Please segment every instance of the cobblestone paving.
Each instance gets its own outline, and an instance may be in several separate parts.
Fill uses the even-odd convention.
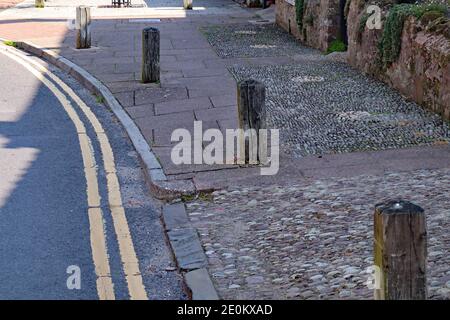
[[[450,257],[448,253],[450,249],[450,210],[448,206],[450,195],[450,169],[422,170],[405,173],[388,173],[383,176],[366,176],[321,180],[293,186],[280,186],[233,188],[215,192],[211,201],[194,201],[186,205],[191,220],[198,230],[209,261],[209,270],[220,295],[227,299],[372,299],[372,291],[366,287],[367,276],[366,269],[373,264],[373,212],[375,204],[386,200],[393,195],[420,205],[426,210],[428,234],[428,282],[430,299],[450,299]]]
[[[209,41],[221,57],[245,57],[294,56],[299,60],[295,65],[235,66],[229,68],[237,80],[252,78],[263,82],[267,89],[268,125],[280,129],[282,148],[284,153],[299,157],[312,154],[321,154],[398,148],[439,143],[448,143],[450,136],[449,125],[443,122],[440,117],[403,98],[395,91],[382,82],[374,80],[353,69],[346,64],[328,59],[318,51],[303,46],[291,36],[278,27],[271,24],[261,26],[249,24],[237,24],[225,26],[210,26],[202,29]]]
[[[280,56],[289,56],[297,54],[318,54],[318,51],[298,44],[296,40],[282,29],[272,24],[268,25],[240,24],[234,24],[234,25],[202,27],[201,30],[205,35],[210,44],[214,47],[218,55],[223,58],[240,57],[257,57]]]
[[[437,115],[424,109],[416,104],[407,101],[385,84],[367,77],[343,63],[328,61],[309,61],[297,65],[250,67],[234,67],[230,69],[238,80],[251,78],[259,80],[266,84],[267,94],[268,121],[271,127],[280,128],[283,152],[296,156],[304,156],[310,154],[321,154],[408,147],[418,145],[428,145],[448,142],[450,135],[449,126]]]

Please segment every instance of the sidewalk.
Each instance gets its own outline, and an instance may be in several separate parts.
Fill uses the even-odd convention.
[[[68,29],[67,18],[73,18],[74,10],[32,9],[14,10],[0,14],[0,37],[16,40],[27,40],[54,51],[84,68],[108,87],[135,122],[159,160],[168,180],[189,182],[197,191],[209,191],[229,187],[229,191],[217,191],[211,200],[196,200],[188,205],[191,222],[200,232],[202,243],[207,252],[213,278],[221,296],[227,298],[327,298],[369,297],[361,276],[356,277],[354,267],[359,274],[371,263],[370,226],[373,205],[392,194],[416,201],[432,215],[432,252],[448,251],[449,238],[443,226],[449,223],[449,210],[442,206],[450,194],[447,178],[450,168],[449,127],[439,117],[404,99],[390,88],[359,73],[333,58],[301,45],[275,26],[259,23],[255,11],[242,8],[230,0],[216,0],[204,9],[186,12],[178,8],[157,8],[163,1],[151,2],[148,8],[117,9],[93,8],[92,49],[74,50],[74,32]],[[213,165],[174,165],[170,158],[171,147],[170,136],[175,128],[192,129],[194,120],[203,120],[203,128],[233,129],[237,127],[236,80],[250,77],[263,81],[267,88],[268,121],[271,127],[281,129],[281,169],[277,176],[259,176],[259,169]],[[161,31],[161,86],[140,84],[141,32],[145,26],[155,26]],[[445,287],[450,275],[443,272],[442,264],[449,261],[442,259],[431,264],[433,293],[437,298],[448,297],[450,290]],[[355,278],[355,286],[336,282],[330,293],[327,283],[337,276],[336,269]],[[354,253],[348,253],[353,265],[337,259],[356,242],[360,248]],[[311,248],[290,246],[300,240],[310,239]],[[334,238],[340,244],[332,251],[325,250]],[[360,220],[364,222],[354,232],[349,224]],[[325,239],[318,236],[321,233],[336,232]],[[431,196],[425,198],[419,195],[425,188]],[[299,227],[304,220],[308,228]],[[307,262],[314,255],[314,264]],[[391,193],[379,191],[380,186]],[[309,279],[303,279],[305,269]]]
[[[0,0],[0,10],[9,8],[13,7],[23,1],[24,0]]]
[[[5,38],[17,40],[27,40],[43,47],[49,48],[84,68],[107,86],[134,120],[160,160],[169,179],[190,179],[194,176],[193,172],[200,172],[212,170],[210,166],[190,166],[174,167],[170,160],[170,136],[173,129],[181,127],[192,128],[194,119],[203,120],[204,129],[211,128],[219,128],[221,122],[235,125],[235,81],[202,35],[198,30],[199,25],[213,21],[221,23],[227,18],[227,9],[232,14],[238,7],[233,1],[217,1],[222,7],[206,8],[214,13],[222,10],[221,16],[204,14],[205,18],[199,19],[197,13],[182,19],[176,19],[177,13],[175,9],[175,18],[166,18],[155,24],[161,31],[161,87],[140,84],[141,34],[142,28],[151,24],[144,19],[141,23],[138,19],[95,19],[92,26],[93,42],[92,50],[73,50],[74,38],[74,31],[68,30],[66,21],[58,17],[61,13],[48,12],[55,18],[25,20],[6,18],[0,23],[0,35]],[[155,17],[170,16],[172,11],[162,10]],[[31,14],[25,16],[35,16],[36,9],[28,9]],[[240,15],[246,17],[253,16],[244,10]],[[141,9],[136,9],[135,13],[140,14]],[[113,13],[121,9],[111,9]]]
[[[74,50],[74,30],[68,30],[65,19],[55,18],[25,20],[6,18],[0,23],[0,36],[11,39],[29,40],[38,45],[51,49],[84,68],[106,85],[134,120],[159,160],[169,180],[188,180],[199,191],[213,190],[229,184],[230,180],[251,178],[272,182],[274,177],[260,177],[257,168],[244,168],[202,165],[188,165],[174,166],[170,158],[171,147],[170,136],[175,128],[192,129],[194,120],[203,120],[203,128],[231,129],[237,127],[236,96],[236,78],[255,77],[265,82],[268,87],[269,122],[273,127],[282,128],[283,151],[280,178],[291,176],[291,168],[295,168],[300,176],[318,173],[323,169],[336,173],[342,170],[330,170],[330,161],[354,165],[347,172],[356,174],[369,170],[402,168],[406,163],[390,163],[391,154],[382,152],[375,158],[370,153],[354,154],[348,152],[369,151],[438,143],[446,138],[446,128],[434,117],[417,106],[405,101],[397,94],[385,86],[369,79],[343,65],[331,61],[316,51],[302,46],[282,31],[269,25],[259,26],[248,22],[257,20],[254,10],[241,9],[232,1],[213,1],[222,7],[207,7],[205,11],[211,10],[209,14],[188,13],[185,18],[170,18],[171,13],[179,14],[177,10],[158,10],[167,18],[159,18],[161,13],[147,16],[161,21],[140,20],[136,18],[124,19],[97,18],[92,23],[93,48],[87,50]],[[141,42],[141,29],[150,25],[158,27],[161,33],[161,87],[140,84]],[[307,73],[317,78],[331,77],[333,81],[305,83],[303,93],[301,84]],[[394,122],[403,123],[402,133],[389,129]],[[295,88],[286,76],[296,78],[299,83]],[[354,127],[342,137],[341,130],[346,126]],[[379,97],[379,103],[373,107],[374,93]],[[106,14],[93,8],[93,16]],[[339,74],[348,74],[348,79],[339,80]],[[142,9],[127,9],[134,13],[141,14]],[[107,16],[122,9],[109,9]],[[429,159],[425,151],[420,159]],[[365,131],[368,123],[376,124]],[[340,103],[334,98],[344,96]],[[360,141],[361,134],[369,137]],[[50,11],[49,16],[60,15]],[[432,130],[433,134],[429,136],[427,131]],[[26,12],[37,12],[32,8]],[[434,167],[437,163],[428,161]],[[417,120],[421,125],[415,127]]]

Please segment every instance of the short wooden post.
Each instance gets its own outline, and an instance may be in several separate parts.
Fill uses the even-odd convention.
[[[380,273],[380,287],[375,289],[375,299],[382,300],[422,300],[427,298],[426,271],[427,249],[427,243],[426,222],[424,210],[420,207],[410,202],[399,200],[394,200],[376,205],[374,216],[374,256],[375,264]]]
[[[248,161],[251,165],[259,162],[266,163],[267,139],[261,139],[261,135],[267,138],[268,135],[260,134],[260,129],[266,129],[265,85],[253,79],[239,81],[237,91],[238,105],[239,127],[249,134],[245,135],[241,131],[239,139],[240,152],[239,153],[241,157],[245,154],[245,161],[238,159],[238,163],[241,163]],[[258,145],[258,137],[260,141]]]
[[[76,49],[85,49],[91,47],[91,23],[90,8],[85,6],[78,6],[76,9]]]
[[[45,3],[44,0],[35,0],[35,7],[38,8],[43,8],[45,7]]]
[[[193,7],[193,0],[183,0],[183,5],[184,9],[189,10],[191,10]]]
[[[159,82],[160,80],[160,33],[158,29],[153,27],[148,27],[143,29],[142,38],[142,83]]]

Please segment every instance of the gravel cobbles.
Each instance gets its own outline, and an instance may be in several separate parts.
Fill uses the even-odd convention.
[[[449,142],[450,134],[449,125],[441,120],[439,116],[422,108],[415,103],[406,101],[403,97],[383,83],[367,77],[343,63],[331,61],[313,62],[296,65],[251,67],[237,66],[230,69],[238,80],[250,78],[262,81],[266,85],[267,91],[266,103],[269,126],[280,129],[281,140],[283,151],[294,156],[388,149]]]
[[[296,40],[282,29],[272,24],[266,25],[244,24],[234,24],[232,25],[203,27],[201,30],[205,35],[210,44],[213,46],[219,56],[223,58],[250,57],[287,56],[299,54],[318,54],[318,51],[298,44]]]
[[[450,137],[449,125],[441,120],[439,116],[422,108],[415,103],[406,101],[401,95],[382,82],[369,78],[346,64],[326,57],[317,51],[303,46],[291,36],[274,25],[237,24],[202,28],[209,41],[221,57],[232,57],[295,56],[298,61],[295,65],[265,65],[261,66],[235,65],[229,69],[237,80],[252,78],[263,82],[266,86],[266,101],[269,127],[280,129],[282,151],[295,157],[311,155],[360,151],[371,151],[392,148],[400,148],[420,145],[447,144]]]
[[[213,201],[198,201],[187,203],[187,209],[191,221],[198,231],[209,262],[209,270],[220,295],[227,299],[372,299],[372,291],[365,285],[368,278],[367,270],[373,263],[373,217],[374,205],[394,196],[416,203],[426,209],[428,234],[428,283],[430,299],[450,299],[450,266],[450,235],[447,231],[450,226],[450,210],[447,204],[450,197],[450,169],[435,170],[422,170],[405,173],[388,173],[382,176],[361,176],[349,178],[331,178],[293,186],[243,187],[214,192]]]

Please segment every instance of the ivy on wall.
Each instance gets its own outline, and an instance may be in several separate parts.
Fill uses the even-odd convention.
[[[378,46],[379,48],[379,53],[383,67],[387,67],[397,60],[401,49],[401,37],[405,20],[411,16],[415,17],[419,20],[426,12],[438,12],[444,14],[448,11],[447,6],[439,4],[399,4],[392,6],[387,15],[381,39]]]

